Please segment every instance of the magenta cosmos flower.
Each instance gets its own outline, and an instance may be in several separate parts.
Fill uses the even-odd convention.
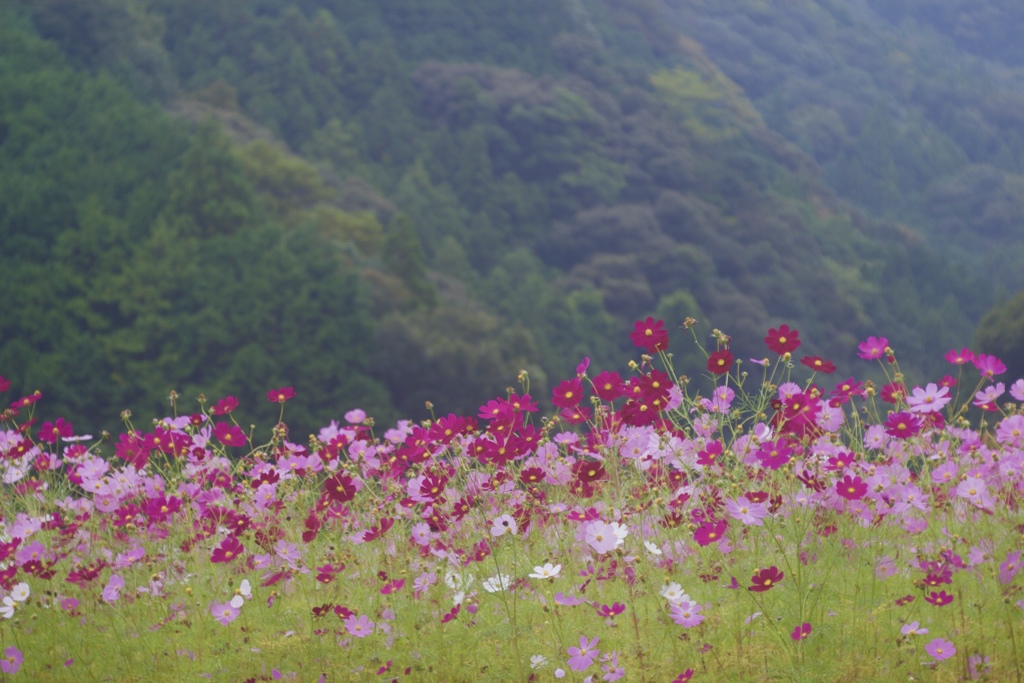
[[[836,491],[839,496],[849,500],[858,500],[862,498],[866,495],[868,488],[867,484],[858,476],[854,476],[846,475],[836,483]]]
[[[728,350],[719,350],[710,354],[707,363],[707,369],[715,375],[727,374],[732,366],[734,358],[733,354]]]
[[[706,546],[712,543],[720,541],[726,532],[729,524],[724,520],[706,523],[694,532],[694,540],[701,546]]]
[[[870,360],[880,358],[885,355],[888,344],[888,340],[884,337],[875,337],[873,335],[859,345],[859,357],[863,359]]]
[[[770,350],[780,355],[794,351],[802,344],[797,330],[791,329],[787,325],[783,324],[777,329],[770,329],[764,340]]]
[[[750,592],[766,592],[784,579],[784,572],[780,571],[775,565],[766,569],[761,570],[753,575],[751,581],[753,585],[747,588]]]
[[[642,321],[636,321],[633,332],[630,333],[630,337],[635,346],[646,349],[649,354],[653,354],[660,350],[664,350],[668,347],[669,338],[667,333],[664,328],[664,322],[660,320],[655,321],[651,316]]]
[[[570,408],[579,404],[583,397],[583,383],[578,377],[563,381],[552,390],[552,403],[556,406],[562,408]]]
[[[902,411],[893,414],[888,417],[885,423],[885,433],[899,439],[906,439],[914,436],[919,433],[922,427],[922,422],[920,418],[909,412]]]
[[[236,537],[230,536],[222,541],[218,547],[213,550],[211,557],[211,562],[216,563],[224,563],[231,562],[244,552],[244,546]]]
[[[268,401],[273,402],[282,403],[282,404],[294,397],[296,393],[293,387],[284,387],[274,390],[268,391],[266,395]]]
[[[812,625],[806,622],[796,627],[790,635],[793,640],[798,641],[805,639],[809,636],[812,631]]]
[[[1004,363],[998,358],[993,355],[980,353],[975,356],[972,361],[976,368],[981,372],[982,376],[990,379],[997,375],[1005,373],[1007,369]]]
[[[596,636],[590,642],[585,636],[581,636],[579,643],[579,647],[569,647],[567,651],[570,657],[568,663],[571,670],[576,671],[582,671],[590,667],[601,652],[596,647],[599,640]]]

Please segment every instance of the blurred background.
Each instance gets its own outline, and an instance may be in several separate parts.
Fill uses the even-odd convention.
[[[427,417],[426,400],[440,413],[471,413],[529,371],[531,393],[547,406],[551,388],[589,355],[595,368],[627,371],[632,323],[649,315],[666,320],[678,373],[701,375],[704,359],[680,329],[684,316],[698,318],[697,336],[708,345],[712,326],[731,334],[737,358],[763,357],[766,330],[783,322],[800,329],[804,351],[853,370],[857,342],[870,334],[887,336],[912,384],[945,375],[944,351],[966,345],[1002,357],[1013,380],[1024,371],[1024,188],[1024,4],[1009,0],[145,0],[0,0],[0,373],[12,381],[6,403],[40,389],[46,416],[70,418],[78,432],[117,428],[126,407],[142,420],[170,414],[169,393],[179,392],[179,412],[197,411],[196,397],[239,396],[239,421],[271,425],[278,411],[263,395],[279,385],[296,387],[285,418],[301,436],[359,406],[382,421]]]

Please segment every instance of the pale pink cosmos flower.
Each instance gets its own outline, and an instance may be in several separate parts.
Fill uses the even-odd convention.
[[[344,621],[345,627],[349,633],[356,637],[363,638],[371,634],[374,628],[374,622],[364,615],[351,615]]]
[[[978,477],[967,477],[956,487],[956,495],[969,501],[978,507],[989,508],[993,507],[994,501],[988,491],[986,485],[982,479]]]
[[[1019,447],[1024,439],[1024,415],[1017,414],[1008,417],[1001,421],[996,431],[996,439],[1001,444],[1010,446]]]
[[[624,544],[624,540],[628,533],[627,527],[614,522],[606,523],[600,520],[594,520],[587,528],[585,535],[586,542],[599,554],[604,554]]]
[[[570,656],[568,663],[571,670],[576,671],[583,671],[593,664],[595,659],[600,655],[600,650],[595,648],[600,638],[596,637],[589,641],[585,636],[581,636],[579,643],[579,647],[570,647],[566,650]]]
[[[700,613],[703,609],[701,605],[697,603],[688,601],[683,601],[677,604],[670,604],[670,613],[671,617],[676,624],[689,628],[697,625],[704,621],[705,617]]]
[[[914,621],[901,627],[901,633],[905,635],[925,635],[930,631],[926,628],[921,628],[918,621]]]
[[[517,524],[515,520],[511,515],[503,514],[493,520],[490,532],[492,536],[499,537],[507,533],[516,535],[518,530]]]
[[[727,513],[732,517],[740,521],[746,525],[754,525],[759,526],[764,525],[762,521],[768,514],[767,508],[761,503],[752,503],[745,496],[741,496],[734,500],[727,500],[725,505]]]
[[[995,384],[987,386],[982,390],[976,393],[973,404],[979,407],[995,402],[1005,391],[1005,385],[1001,381]]]
[[[112,604],[119,599],[121,590],[124,586],[124,581],[123,577],[117,574],[112,574],[102,593],[102,599],[108,603]]]
[[[927,413],[939,412],[953,399],[949,394],[949,387],[939,387],[934,383],[929,383],[924,389],[917,387],[913,388],[912,396],[907,397],[906,402],[910,408],[910,412]]]
[[[1010,388],[1010,395],[1017,401],[1024,402],[1024,379],[1017,379]]]
[[[937,661],[941,661],[953,657],[957,651],[953,643],[947,640],[940,638],[936,638],[927,644],[925,647],[926,652]]]
[[[211,604],[210,610],[216,621],[225,626],[234,621],[240,615],[240,610],[228,602],[226,603],[215,603]]]

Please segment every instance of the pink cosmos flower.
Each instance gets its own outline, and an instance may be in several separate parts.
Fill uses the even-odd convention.
[[[24,660],[22,652],[16,647],[12,646],[5,649],[3,658],[0,658],[0,671],[6,674],[14,674],[18,672]]]
[[[498,537],[508,533],[516,536],[518,529],[517,524],[515,520],[511,515],[503,514],[493,520],[490,532],[492,536]]]
[[[956,495],[969,501],[976,506],[983,508],[990,508],[994,506],[994,501],[988,491],[985,483],[980,477],[974,476],[969,476],[962,481],[956,488]]]
[[[701,605],[695,602],[687,601],[683,601],[678,603],[670,603],[669,609],[672,620],[677,624],[687,628],[695,626],[704,621],[705,616],[699,613],[703,610]]]
[[[358,638],[363,638],[371,634],[375,626],[374,622],[364,615],[352,615],[344,620],[345,627],[349,633]]]
[[[910,412],[923,413],[938,412],[953,399],[949,395],[949,387],[939,387],[934,383],[930,383],[923,389],[917,386],[913,390],[913,395],[906,398],[906,402],[910,408]]]
[[[972,361],[974,365],[980,372],[982,376],[991,379],[995,376],[1006,372],[1007,368],[1001,360],[993,355],[985,354],[977,354]]]
[[[210,610],[216,621],[225,626],[229,624],[239,616],[240,610],[228,602],[223,603],[215,603],[211,604]]]
[[[974,354],[969,348],[963,348],[958,351],[956,349],[948,351],[944,358],[951,364],[963,365],[974,360]]]
[[[901,633],[905,635],[925,635],[930,631],[926,628],[921,628],[918,621],[914,621],[901,627]]]
[[[936,638],[927,644],[925,647],[926,652],[937,661],[941,661],[953,657],[957,651],[953,643],[947,640],[940,638]]]
[[[554,595],[554,600],[556,604],[567,606],[575,606],[586,602],[585,598],[579,598],[571,595],[567,595],[563,592],[559,592]]]
[[[894,575],[897,571],[897,567],[895,561],[891,558],[887,556],[878,559],[875,566],[875,576],[879,579],[885,579]]]
[[[880,358],[885,354],[885,350],[888,346],[888,340],[884,337],[874,337],[873,335],[859,345],[859,357],[863,359],[870,360]]]
[[[759,526],[764,525],[762,521],[768,514],[767,508],[761,503],[753,503],[744,496],[741,496],[734,500],[727,500],[725,506],[727,513],[735,519],[746,525],[754,525]]]
[[[277,542],[274,547],[275,552],[283,561],[290,563],[296,563],[301,557],[296,544],[287,541],[282,539]]]
[[[996,431],[996,438],[999,443],[1010,446],[1019,447],[1024,439],[1024,415],[1017,414],[1006,418],[999,425]]]
[[[104,588],[102,592],[102,599],[108,603],[112,604],[118,600],[120,596],[120,592],[124,585],[124,581],[123,577],[117,574],[113,574]]]
[[[600,520],[596,520],[587,527],[585,535],[586,542],[599,554],[607,553],[623,544],[628,532],[626,527],[615,522],[605,523]]]
[[[1010,388],[1010,395],[1017,401],[1024,402],[1024,379],[1017,379]]]
[[[581,636],[579,643],[579,647],[570,647],[566,650],[570,656],[568,663],[571,670],[576,671],[583,671],[593,664],[595,659],[600,655],[600,650],[595,648],[599,640],[596,636],[590,642],[585,636]]]
[[[1005,391],[1005,387],[1004,383],[1000,382],[993,385],[989,385],[982,390],[976,393],[973,404],[978,407],[986,407],[987,404],[993,404]]]
[[[1001,584],[1006,585],[1010,584],[1021,567],[1021,558],[1022,552],[1018,550],[1009,553],[1005,561],[999,565],[999,580]]]

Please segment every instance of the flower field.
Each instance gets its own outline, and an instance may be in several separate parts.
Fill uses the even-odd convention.
[[[270,390],[265,399],[281,407],[277,425],[262,430],[234,421],[235,396],[190,404],[172,394],[172,414],[138,428],[127,413],[121,435],[85,436],[61,417],[46,418],[42,393],[16,398],[0,417],[0,597],[0,679],[85,681],[661,681],[1021,681],[1024,664],[1024,576],[1019,572],[1024,538],[1024,379],[1006,380],[1000,360],[964,349],[949,352],[950,375],[916,384],[907,381],[886,338],[870,337],[859,346],[863,367],[839,373],[829,360],[799,356],[800,333],[785,325],[767,331],[765,359],[735,359],[728,336],[716,329],[705,368],[673,368],[664,322],[647,318],[631,332],[639,356],[624,373],[591,370],[588,358],[541,400],[531,396],[526,372],[518,388],[483,404],[477,414],[382,426],[356,408],[309,437],[290,433],[286,420],[292,387]],[[699,392],[684,371],[714,379],[713,389]],[[701,343],[694,333],[677,343]]]

